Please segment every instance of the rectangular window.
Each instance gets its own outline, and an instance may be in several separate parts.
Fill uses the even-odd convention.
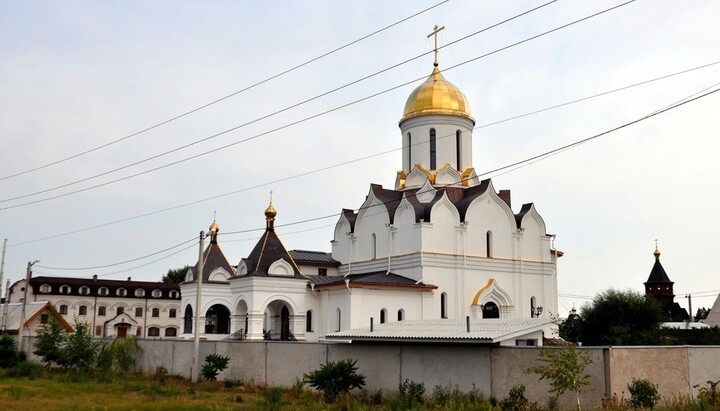
[[[95,334],[96,336],[100,336],[102,333],[102,326],[98,325],[95,328]]]
[[[40,320],[41,324],[46,324],[48,321],[48,315],[46,314],[41,314]]]
[[[318,275],[321,276],[327,276],[327,268],[319,268],[318,271]]]

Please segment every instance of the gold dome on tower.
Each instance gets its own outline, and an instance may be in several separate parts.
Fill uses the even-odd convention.
[[[426,81],[416,88],[410,95],[407,100],[401,122],[414,117],[429,115],[452,115],[466,118],[474,122],[470,112],[470,106],[465,96],[459,89],[444,78],[436,65],[431,74]]]

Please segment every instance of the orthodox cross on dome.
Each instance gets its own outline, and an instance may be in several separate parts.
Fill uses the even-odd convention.
[[[270,203],[272,203],[272,200],[273,192],[271,189],[269,192],[270,199]]]
[[[434,35],[434,66],[437,67],[438,65],[438,47],[437,34],[444,29],[445,29],[445,26],[439,27],[435,24],[433,32],[427,35],[427,39]]]

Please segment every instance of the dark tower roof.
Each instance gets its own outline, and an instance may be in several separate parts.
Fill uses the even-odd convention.
[[[653,266],[650,274],[645,284],[652,283],[666,283],[673,284],[666,273],[659,259],[661,254],[657,247],[654,253],[655,258],[655,262]]]
[[[248,257],[243,260],[247,268],[247,276],[269,276],[269,270],[273,263],[281,259],[289,263],[293,270],[293,278],[304,279],[308,279],[301,272],[295,261],[280,240],[274,229],[274,223],[277,213],[271,202],[265,212],[266,220],[266,230]]]

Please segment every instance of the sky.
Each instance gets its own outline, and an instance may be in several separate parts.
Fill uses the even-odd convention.
[[[653,264],[656,238],[665,270],[675,283],[676,301],[686,308],[690,292],[694,309],[711,306],[720,289],[716,260],[720,215],[711,208],[720,202],[720,91],[541,160],[497,172],[491,171],[618,127],[693,96],[719,89],[720,63],[498,124],[506,119],[720,61],[720,4],[712,1],[638,1],[506,49],[513,44],[623,3],[619,1],[574,2],[561,0],[470,37],[465,37],[546,3],[541,1],[247,2],[50,2],[0,2],[0,237],[7,238],[3,284],[24,278],[27,263],[37,260],[32,275],[69,276],[158,281],[168,269],[195,264],[198,253],[197,236],[216,218],[221,230],[220,245],[233,265],[248,255],[264,228],[264,212],[273,191],[277,231],[287,248],[328,251],[340,209],[360,207],[372,182],[391,189],[401,163],[399,122],[407,96],[431,72],[433,42],[426,36],[436,24],[441,26],[439,61],[445,77],[465,93],[477,124],[473,139],[473,164],[482,179],[491,177],[496,189],[511,189],[514,212],[533,201],[563,255],[557,266],[560,316],[609,287],[642,291]],[[263,81],[396,23],[389,28],[268,81]],[[142,131],[232,94],[226,99],[146,131]]]

